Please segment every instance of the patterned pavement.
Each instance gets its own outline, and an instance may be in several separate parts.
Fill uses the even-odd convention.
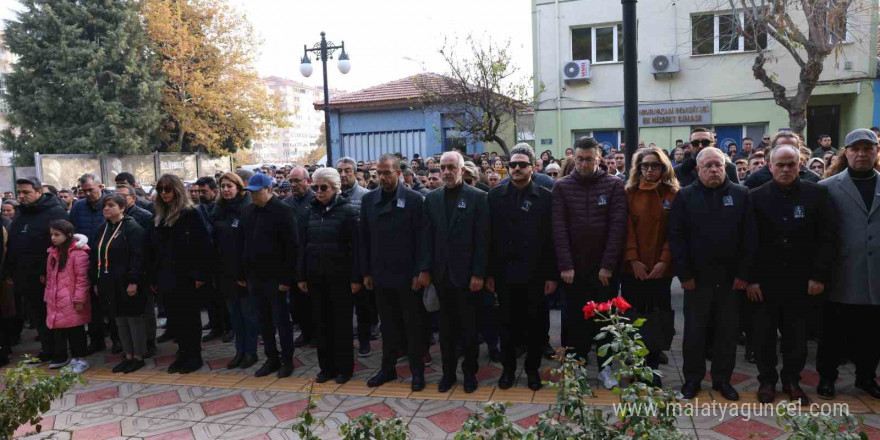
[[[167,367],[173,359],[174,343],[160,344],[158,356],[147,360],[147,367],[131,375],[113,375],[110,370],[121,358],[102,352],[88,358],[92,368],[84,374],[89,384],[78,387],[53,403],[51,410],[44,415],[43,430],[37,435],[31,426],[21,427],[14,437],[31,439],[46,438],[83,440],[130,439],[161,440],[228,439],[297,439],[290,427],[307,403],[310,381],[318,372],[315,348],[297,350],[293,377],[279,380],[274,377],[254,378],[253,373],[262,362],[247,370],[226,370],[225,365],[234,354],[233,345],[213,342],[204,346],[206,364],[200,372],[187,375],[168,375]],[[482,346],[478,392],[466,395],[459,387],[445,394],[435,392],[440,376],[439,346],[431,347],[433,359],[425,376],[429,387],[421,393],[410,393],[408,368],[405,361],[398,365],[399,381],[374,389],[367,388],[365,382],[380,365],[381,341],[374,341],[372,356],[357,359],[354,378],[342,387],[332,383],[312,388],[312,393],[318,395],[316,416],[324,420],[327,426],[320,431],[321,438],[337,438],[338,426],[366,412],[371,412],[382,418],[398,416],[408,421],[414,439],[451,439],[469,415],[478,410],[489,400],[514,402],[507,415],[521,427],[530,427],[555,399],[555,393],[545,388],[536,393],[525,388],[525,377],[521,373],[515,388],[503,391],[495,388],[502,366],[490,362],[486,348]],[[679,417],[679,427],[694,438],[726,440],[787,438],[772,416],[755,415],[747,419],[737,416],[698,415]],[[840,403],[847,403],[849,411],[863,418],[862,430],[873,440],[880,440],[880,402],[853,388],[854,376],[853,365],[841,366],[841,376],[837,383]],[[677,388],[681,385],[681,290],[674,289],[678,335],[668,356],[670,364],[661,366],[665,386]],[[756,403],[757,369],[743,360],[743,347],[739,348],[733,384],[741,393],[741,403]],[[819,379],[815,369],[815,344],[810,343],[810,355],[802,384],[815,402],[822,403],[814,394]],[[594,384],[597,395],[594,403],[609,408],[618,398]],[[710,403],[715,399],[708,376],[698,401]],[[551,334],[558,345],[559,315],[554,311]],[[34,354],[39,346],[32,342],[19,347],[19,354]],[[596,378],[595,359],[591,359],[590,378]],[[33,340],[34,332],[27,331],[24,340]],[[545,360],[542,368],[549,369],[551,362]],[[717,404],[727,402],[718,396]]]

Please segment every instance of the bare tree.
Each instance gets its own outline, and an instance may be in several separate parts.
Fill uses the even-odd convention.
[[[509,154],[508,144],[499,132],[505,124],[513,124],[519,110],[530,105],[533,98],[531,80],[517,77],[519,70],[512,61],[510,51],[510,41],[498,46],[490,39],[484,46],[470,35],[466,39],[466,56],[459,56],[454,46],[446,42],[439,52],[448,66],[445,75],[417,75],[416,85],[420,92],[420,99],[425,106],[437,108],[453,121],[455,127],[464,137],[476,141],[497,143],[505,154]]]
[[[807,123],[806,118],[807,106],[814,89],[818,85],[826,58],[836,52],[847,39],[847,15],[856,8],[854,0],[726,0],[733,11],[733,17],[738,17],[741,12],[744,17],[742,21],[734,19],[738,30],[757,52],[752,68],[753,75],[772,93],[774,101],[788,112],[791,131],[802,136]],[[799,68],[798,84],[792,94],[766,66],[772,55],[765,47],[768,36],[786,51]]]

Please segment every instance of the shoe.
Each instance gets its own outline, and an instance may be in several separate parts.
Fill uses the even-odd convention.
[[[528,388],[534,391],[541,389],[542,385],[541,379],[537,371],[530,372],[526,372],[527,378],[527,384]]]
[[[156,342],[159,343],[163,343],[171,341],[175,338],[174,337],[166,331],[161,335],[157,337]]]
[[[515,381],[515,373],[509,370],[503,370],[498,382],[498,388],[503,389],[508,389],[512,387]]]
[[[659,363],[662,365],[668,365],[669,361],[668,357],[665,352],[660,352],[658,356],[659,360]]]
[[[701,388],[700,383],[695,381],[688,381],[683,384],[681,389],[681,393],[685,399],[694,399]]]
[[[329,373],[322,371],[320,372],[319,372],[315,379],[315,382],[320,384],[328,382],[332,377],[333,375]]]
[[[502,360],[502,356],[500,351],[497,347],[490,346],[489,349],[489,353],[490,361],[494,363],[500,363]]]
[[[464,391],[467,393],[472,393],[477,390],[478,386],[478,382],[474,374],[465,374],[464,381]]]
[[[244,354],[242,353],[237,353],[234,358],[227,363],[226,367],[227,369],[231,369],[238,368],[241,364],[244,358]]]
[[[58,369],[63,367],[69,364],[70,363],[70,359],[66,359],[66,360],[60,362],[56,362],[54,361],[49,364],[49,368],[52,369]]]
[[[184,361],[184,359],[180,357],[178,357],[169,365],[168,369],[168,373],[170,374],[174,374],[179,373]]]
[[[774,384],[768,383],[761,383],[757,392],[757,398],[760,403],[767,404],[772,403],[775,399],[775,388]],[[783,391],[785,391],[785,387],[783,387]]]
[[[875,399],[880,399],[880,384],[879,386],[874,379],[868,380],[856,380],[855,387],[865,392]]]
[[[241,363],[237,368],[243,369],[247,369],[255,365],[258,361],[258,356],[254,353],[249,354],[245,354],[243,359]]]
[[[82,374],[90,368],[88,362],[83,359],[81,359],[71,362],[71,366],[70,370],[76,374]]]
[[[223,333],[219,331],[211,330],[207,335],[203,336],[202,341],[203,342],[209,342],[223,337]]]
[[[221,339],[221,342],[225,343],[229,343],[233,341],[235,337],[234,333],[231,331],[224,333]]]
[[[106,347],[105,343],[102,342],[98,343],[94,343],[90,344],[86,352],[90,355],[96,353],[97,353],[106,349]]]
[[[113,344],[110,351],[113,355],[119,354],[123,352],[123,349],[120,343],[113,343]]]
[[[833,400],[836,396],[836,392],[835,385],[834,381],[825,380],[821,378],[816,390],[819,397],[826,400]]]
[[[128,365],[122,373],[127,374],[137,371],[145,366],[145,362],[141,359],[132,359],[128,364]]]
[[[553,356],[555,356],[555,350],[549,343],[545,346],[544,353],[544,358],[548,360],[552,360]]]
[[[812,403],[809,398],[805,392],[800,388],[799,384],[785,384],[782,389],[784,393],[788,393],[792,402],[799,401],[801,406],[808,406]]]
[[[371,355],[372,351],[369,343],[365,343],[367,344],[359,344],[358,355],[360,357],[367,357]]]
[[[280,367],[280,361],[276,358],[270,358],[254,373],[255,377],[263,377],[277,371]]]
[[[282,361],[277,373],[277,378],[285,378],[291,376],[294,370],[293,360],[288,360]]]
[[[126,358],[112,369],[112,373],[123,373],[127,369],[129,364],[134,360],[132,359],[128,359]]]
[[[739,401],[739,395],[737,391],[731,386],[729,382],[722,382],[713,384],[713,390],[719,391],[722,396],[726,399],[732,401]]]
[[[178,370],[179,374],[188,374],[200,370],[204,364],[201,357],[192,359],[188,359],[183,362]]]
[[[384,368],[380,368],[378,372],[370,378],[368,379],[367,384],[368,387],[377,387],[382,385],[386,383],[397,379],[396,370],[388,369]]]
[[[449,377],[444,375],[441,379],[438,385],[438,393],[444,393],[448,391],[456,384],[457,380],[456,376]]]
[[[151,343],[148,342],[146,351],[143,357],[145,359],[151,358],[155,356],[157,352],[157,348],[155,344],[155,342]]]
[[[609,365],[604,367],[602,371],[599,373],[598,378],[602,382],[605,389],[610,390],[619,385],[617,380],[614,376],[612,371]]]
[[[415,372],[412,372],[412,377],[411,390],[414,392],[418,392],[424,390],[426,384],[423,371]]]
[[[334,381],[338,384],[344,384],[350,380],[351,379],[351,375],[339,374],[334,379]]]

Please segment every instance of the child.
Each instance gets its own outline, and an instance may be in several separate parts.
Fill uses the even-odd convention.
[[[50,223],[49,227],[52,246],[48,252],[44,301],[47,308],[47,326],[52,332],[55,342],[55,352],[49,368],[61,368],[69,363],[73,371],[80,374],[90,367],[83,357],[87,354],[85,324],[89,323],[91,315],[89,297],[91,287],[89,277],[89,254],[88,239],[83,235],[74,233],[74,226],[66,220],[57,220]],[[72,356],[69,360],[67,348],[69,342]]]

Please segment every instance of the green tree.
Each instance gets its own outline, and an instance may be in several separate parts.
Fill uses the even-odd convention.
[[[9,126],[0,137],[4,149],[16,152],[18,164],[31,164],[35,153],[136,153],[149,152],[149,138],[160,120],[159,104],[163,82],[153,72],[146,36],[139,17],[138,2],[131,0],[86,1],[82,0],[20,0],[22,7],[16,18],[7,22],[5,33],[5,43],[8,49],[19,57],[11,73],[6,76]]]

